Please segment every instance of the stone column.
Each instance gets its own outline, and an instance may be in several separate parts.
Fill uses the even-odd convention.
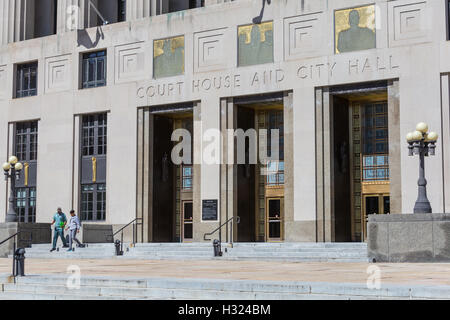
[[[152,16],[163,14],[169,12],[169,1],[163,0],[135,0],[133,1],[127,1],[126,8],[126,20],[129,21],[146,18]]]
[[[388,118],[389,130],[389,158],[390,180],[390,190],[391,206],[390,204],[391,213],[398,214],[402,213],[402,190],[401,167],[401,150],[406,147],[405,139],[402,139],[400,132],[400,111],[399,88],[399,80],[389,81],[388,88],[388,112],[389,120]]]
[[[326,89],[316,89],[316,166],[317,170],[316,177],[316,233],[317,242],[329,242],[334,241],[333,204],[334,194],[332,176],[333,169],[332,168],[332,124],[331,120],[333,116],[332,111],[329,91]]]
[[[57,15],[57,32],[58,34],[84,28],[84,13],[87,1],[85,0],[58,0]]]
[[[151,8],[152,0],[135,0],[133,1],[127,1],[126,6],[126,20],[128,21],[149,17],[151,14]]]
[[[25,16],[24,11],[26,0],[3,0],[0,4],[0,44],[3,45],[14,42],[23,40],[24,38]]]
[[[234,138],[228,139],[228,130],[236,130],[236,106],[231,98],[221,100],[221,130],[223,138],[223,148],[221,170],[221,189],[220,198],[221,210],[223,218],[222,220],[226,221],[232,217],[237,215],[237,167],[234,163],[235,155],[235,147]],[[230,241],[232,236],[234,241],[237,240],[237,228],[233,228],[233,234],[231,234],[231,228],[228,226],[224,228],[224,241]]]

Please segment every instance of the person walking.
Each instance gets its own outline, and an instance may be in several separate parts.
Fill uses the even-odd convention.
[[[77,235],[80,231],[81,224],[79,219],[76,215],[74,210],[71,210],[70,213],[71,217],[67,229],[66,227],[66,231],[69,230],[69,247],[68,252],[72,252],[73,250],[73,241],[74,241],[80,246],[78,247],[83,247],[82,243],[76,238]]]
[[[51,224],[52,227],[55,224],[52,249],[49,251],[51,252],[55,251],[57,243],[58,237],[60,237],[63,243],[63,247],[67,249],[68,246],[64,237],[64,229],[67,223],[67,219],[65,214],[63,213],[61,208],[60,207],[57,209],[57,213],[53,216],[53,221]]]

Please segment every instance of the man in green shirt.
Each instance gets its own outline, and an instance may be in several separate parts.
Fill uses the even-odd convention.
[[[62,242],[64,247],[67,248],[68,246],[64,237],[64,230],[65,226],[67,223],[67,219],[65,214],[63,213],[61,208],[58,208],[56,213],[53,218],[53,221],[51,225],[55,224],[54,234],[53,239],[53,244],[52,249],[49,251],[52,252],[56,250],[57,240],[58,240],[58,236],[61,237]]]

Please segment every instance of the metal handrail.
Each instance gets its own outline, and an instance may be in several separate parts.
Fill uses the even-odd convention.
[[[209,241],[212,239],[208,239],[205,237],[210,236],[219,231],[225,226],[227,225],[235,219],[236,219],[236,224],[239,224],[240,222],[240,218],[241,217],[237,216],[229,219],[212,232],[204,234],[204,239],[205,241]],[[231,230],[231,239],[230,243],[233,244],[233,223],[230,224]],[[222,233],[220,231],[219,235],[219,242],[222,243]]]
[[[1,242],[0,241],[0,246],[7,242],[13,238],[17,237],[17,234],[18,236],[21,232],[22,234],[22,231],[20,231],[18,232],[6,239]]]
[[[111,235],[113,241],[114,243],[114,238],[117,234],[121,233],[120,247],[121,245],[120,251],[123,252],[123,231],[128,227],[131,225],[133,225],[133,233],[132,242],[134,246],[137,241],[137,226],[143,224],[143,218],[136,218],[121,228]]]
[[[23,233],[25,232],[29,232],[31,233],[29,242],[32,244],[32,230],[30,231],[19,231],[16,233],[10,236],[6,239],[0,242],[0,246],[6,243],[12,239],[14,239],[13,250],[13,258],[12,275],[14,278],[14,282],[17,275],[16,272],[15,256],[17,247],[17,239],[18,235]]]

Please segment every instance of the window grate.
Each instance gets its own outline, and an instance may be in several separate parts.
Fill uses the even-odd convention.
[[[37,96],[37,67],[38,65],[36,61],[35,63],[31,63],[27,64],[17,65],[17,77],[16,98],[20,98],[32,96]]]
[[[22,223],[36,223],[36,187],[30,188],[15,188],[15,200],[16,210],[18,217],[18,221]]]
[[[106,86],[106,51],[102,50],[97,52],[87,53],[83,55],[82,72],[83,77],[82,80],[82,89],[91,88]]]
[[[37,121],[32,122],[16,123],[15,146],[15,153],[20,161],[37,161],[38,136],[38,125]]]
[[[91,184],[89,185],[82,185],[81,190],[81,217],[82,221],[106,221],[106,184]]]
[[[98,114],[83,116],[82,125],[82,155],[85,156],[106,155],[107,151],[107,113]]]

